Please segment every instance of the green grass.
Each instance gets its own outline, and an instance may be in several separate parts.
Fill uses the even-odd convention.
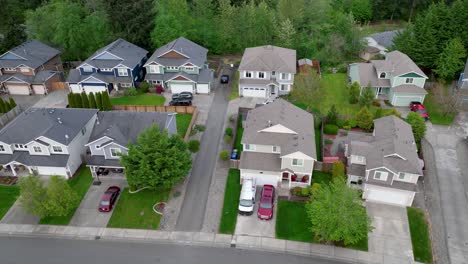
[[[238,84],[239,80],[239,71],[235,71],[234,77],[232,81],[231,90],[230,97],[229,95],[229,100],[231,100],[235,99],[239,97],[239,88]]]
[[[302,202],[279,200],[278,205],[276,224],[276,238],[282,239],[299,241],[303,242],[318,243],[313,234],[309,229],[311,224],[305,208],[306,203]],[[367,237],[356,244],[347,246],[345,247],[364,251],[368,251]]]
[[[183,138],[184,138],[187,130],[190,124],[192,118],[192,114],[177,114],[176,116],[177,130],[179,135]]]
[[[419,262],[428,263],[432,263],[432,255],[431,244],[427,222],[426,221],[424,212],[418,208],[407,207],[407,211],[410,231],[413,249],[414,259]]]
[[[225,189],[225,193],[223,207],[221,219],[219,227],[219,233],[230,234],[234,234],[236,224],[240,192],[241,188],[240,181],[240,171],[236,169],[230,169],[227,180]]]
[[[118,228],[148,229],[158,229],[161,217],[160,215],[155,213],[152,208],[155,203],[168,200],[169,194],[169,190],[162,189],[157,191],[144,190],[137,193],[130,194],[127,187],[122,192],[120,197],[117,203],[107,227]]]
[[[321,133],[321,129],[315,129],[315,135],[316,153],[317,159],[318,161],[322,161],[322,157],[321,138],[322,137]]]
[[[243,147],[241,143],[243,132],[242,121],[242,117],[240,114],[237,123],[237,128],[235,140],[235,147],[238,151],[240,157],[240,155],[243,149]]]
[[[313,172],[312,181],[314,183],[325,184],[329,184],[332,179],[332,175],[328,173],[321,171],[314,170]]]
[[[112,105],[155,105],[160,106],[164,105],[165,99],[164,97],[160,95],[150,94],[140,94],[136,96],[126,96],[111,98],[111,101]]]
[[[16,184],[12,186],[0,186],[0,221],[6,213],[7,213],[10,208],[15,202],[19,196],[19,188]]]
[[[68,182],[71,187],[78,194],[80,202],[83,199],[92,183],[93,179],[89,168],[85,166],[82,166],[74,177],[68,181]],[[66,216],[54,217],[46,217],[40,219],[39,224],[58,225],[68,225],[72,218],[78,206],[72,212]]]
[[[451,114],[443,115],[442,111],[439,106],[436,102],[433,95],[432,91],[428,91],[428,93],[425,98],[424,103],[425,106],[429,114],[431,123],[438,125],[450,125],[453,121],[455,117],[455,114]]]

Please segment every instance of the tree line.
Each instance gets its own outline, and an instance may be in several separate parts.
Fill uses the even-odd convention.
[[[110,100],[109,95],[106,91],[97,93],[91,93],[87,94],[83,91],[82,93],[68,93],[68,103],[69,101],[68,108],[83,108],[98,109],[102,111],[108,111],[112,110],[112,104]]]

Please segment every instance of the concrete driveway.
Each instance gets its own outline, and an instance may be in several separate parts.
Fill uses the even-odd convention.
[[[27,213],[23,208],[18,199],[1,220],[0,223],[7,224],[38,224],[40,218],[34,215]]]
[[[39,108],[65,108],[68,104],[68,100],[67,96],[69,92],[66,88],[62,90],[55,90],[51,92],[46,96],[42,96],[40,100],[32,106]]]
[[[15,100],[16,104],[20,106],[23,110],[27,109],[32,106],[45,97],[46,96],[40,95],[1,95],[1,98],[5,100],[9,100],[10,96],[11,97]]]
[[[366,204],[367,212],[372,221],[372,225],[374,229],[368,236],[369,253],[383,254],[385,259],[389,260],[389,263],[412,263],[413,259],[413,254],[410,234],[406,208],[368,202]]]
[[[103,213],[98,211],[98,205],[101,198],[107,188],[114,185],[119,186],[122,190],[126,184],[126,180],[123,178],[101,178],[102,184],[98,186],[91,185],[88,191],[74,215],[69,225],[72,226],[97,227],[106,227],[109,220],[113,212],[107,213]]]

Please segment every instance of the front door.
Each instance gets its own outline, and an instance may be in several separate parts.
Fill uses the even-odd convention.
[[[289,173],[287,172],[283,172],[282,175],[282,180],[284,181],[285,180],[289,180]]]
[[[275,87],[276,89],[275,85],[270,85],[270,89],[271,95],[275,95],[276,94],[276,90]]]

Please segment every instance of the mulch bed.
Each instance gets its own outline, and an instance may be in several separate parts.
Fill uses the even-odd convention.
[[[0,185],[3,185],[8,186],[16,184],[16,183],[18,179],[17,177],[9,176],[0,176]]]

